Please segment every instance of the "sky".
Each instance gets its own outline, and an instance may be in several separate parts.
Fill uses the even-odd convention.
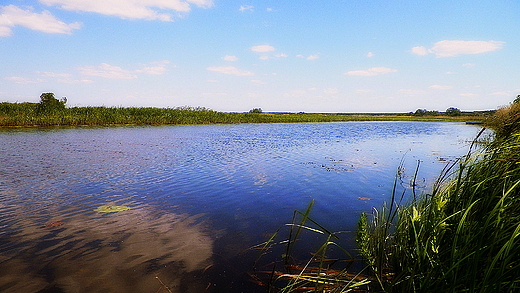
[[[419,109],[443,111],[451,106],[466,111],[495,109],[511,102],[520,92],[520,0],[440,0],[436,1],[394,0],[87,0],[0,0],[0,102],[38,102],[41,93],[54,92],[57,98],[67,97],[67,106],[148,107],[203,107],[224,112],[246,112],[256,107],[266,112],[328,112],[367,113],[410,112]]]

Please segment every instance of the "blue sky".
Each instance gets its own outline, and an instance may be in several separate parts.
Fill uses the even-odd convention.
[[[467,1],[315,0],[265,1],[202,0],[0,0],[0,101],[17,102],[37,102],[42,92],[54,92],[57,97],[67,96],[69,106],[148,106],[157,107],[200,106],[219,111],[247,111],[253,108],[261,108],[265,111],[316,112],[409,112],[420,108],[443,111],[450,107],[468,110],[494,109],[511,101],[520,93],[520,1],[484,0]]]

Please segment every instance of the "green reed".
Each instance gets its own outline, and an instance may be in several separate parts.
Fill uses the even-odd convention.
[[[312,219],[310,215],[314,201],[312,201],[304,212],[294,211],[292,222],[279,229],[264,243],[257,246],[261,251],[259,259],[254,264],[255,273],[251,276],[261,285],[267,287],[269,292],[332,292],[361,292],[370,281],[360,274],[353,274],[348,271],[349,267],[355,260],[353,256],[339,244],[341,232],[331,232]],[[273,267],[264,271],[259,271],[258,266],[262,257],[273,252],[274,248],[282,246],[284,252],[279,262],[269,263]],[[317,248],[308,260],[301,261],[296,256],[297,250],[301,250],[300,244],[306,245],[310,239],[320,239],[317,243]],[[276,240],[281,236],[281,228],[288,228],[288,237],[280,241]],[[329,254],[339,255],[330,251],[338,251],[342,258],[330,258]]]
[[[408,114],[324,114],[290,113],[240,113],[220,112],[201,107],[154,108],[148,107],[137,108],[111,107],[83,107],[59,108],[43,112],[37,103],[0,103],[0,126],[68,126],[143,125],[188,124],[224,124],[247,123],[291,123],[324,122],[365,121],[450,121],[483,120],[482,116],[475,115],[451,117],[441,116],[415,116]]]
[[[406,204],[402,204],[394,193],[390,207],[376,210],[369,216],[363,214],[359,222],[358,241],[361,255],[365,258],[377,285],[372,291],[377,292],[520,292],[520,133],[497,129],[494,139],[488,142],[477,152],[472,152],[444,170],[430,193],[421,195]],[[520,129],[509,123],[505,123],[509,129]]]

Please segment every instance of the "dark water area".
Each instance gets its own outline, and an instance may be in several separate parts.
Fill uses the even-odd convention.
[[[360,213],[367,212],[389,200],[398,166],[404,165],[403,189],[412,178],[418,161],[417,190],[426,192],[445,166],[467,152],[472,140],[480,130],[479,126],[442,122],[348,122],[342,123],[212,125],[105,128],[23,129],[0,130],[0,292],[168,292],[167,287],[173,292],[266,292],[247,276],[259,252],[247,248],[262,243],[280,227],[291,221],[294,210],[303,210],[315,199],[311,217],[331,231],[354,231]],[[126,211],[102,214],[93,210],[103,205],[131,207]],[[345,247],[354,248],[354,232],[341,233]],[[302,251],[301,255],[306,257],[311,251]],[[274,252],[268,258],[279,258]]]

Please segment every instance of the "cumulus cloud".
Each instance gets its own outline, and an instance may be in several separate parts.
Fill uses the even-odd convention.
[[[103,63],[97,66],[84,66],[76,68],[84,75],[99,77],[111,79],[135,79],[138,77],[137,74],[160,75],[165,73],[167,69],[167,65],[170,61],[163,61],[153,62],[148,65],[143,65],[141,69],[134,70],[130,70],[124,69],[120,67],[111,65],[106,63]]]
[[[424,56],[431,53],[435,54],[437,58],[444,57],[453,57],[461,55],[478,54],[498,50],[502,48],[505,42],[495,41],[473,41],[451,40],[444,40],[442,41],[436,42],[432,48],[428,49],[424,47],[412,47],[412,53],[417,55]]]
[[[274,57],[277,58],[287,58],[288,56],[288,55],[284,53],[280,53],[278,54],[274,54]]]
[[[253,11],[254,7],[255,6],[247,5],[241,5],[239,9],[240,12],[251,11]]]
[[[260,45],[256,46],[250,47],[251,51],[259,53],[264,53],[271,52],[276,50],[273,46],[267,45]]]
[[[30,7],[25,10],[13,5],[6,6],[0,6],[0,37],[7,37],[12,35],[12,30],[11,28],[17,25],[25,27],[34,30],[46,33],[65,34],[72,34],[72,31],[81,27],[81,23],[77,22],[67,24],[55,18],[50,12],[45,10],[41,13],[37,13]]]
[[[358,76],[374,76],[397,72],[397,70],[384,67],[374,67],[376,68],[372,68],[365,70],[350,71],[346,73],[345,74],[345,75]]]
[[[238,61],[239,59],[239,58],[233,55],[234,56],[227,55],[221,58],[226,61]]]
[[[119,17],[125,19],[144,19],[151,20],[172,21],[172,14],[163,12],[169,10],[175,13],[185,13],[191,11],[191,4],[204,8],[213,6],[213,0],[147,0],[143,1],[127,0],[42,0],[38,1],[44,4],[50,6],[54,5],[66,10],[73,11],[81,11],[90,12]]]
[[[312,60],[319,59],[319,53],[316,54],[312,55],[311,55],[306,58],[308,60]]]
[[[423,46],[417,46],[412,48],[411,52],[416,55],[423,56],[427,55],[429,53],[427,49]]]
[[[250,76],[254,75],[254,73],[250,71],[241,70],[236,68],[237,67],[229,66],[222,66],[218,67],[208,67],[207,70],[208,70],[225,74],[239,76]]]
[[[305,56],[300,54],[296,55],[297,58],[300,58],[310,60],[314,60],[319,58],[320,53],[316,53],[318,54],[310,55],[306,57]]]
[[[368,52],[365,56],[369,58],[370,58],[374,56],[374,53],[370,52]]]

